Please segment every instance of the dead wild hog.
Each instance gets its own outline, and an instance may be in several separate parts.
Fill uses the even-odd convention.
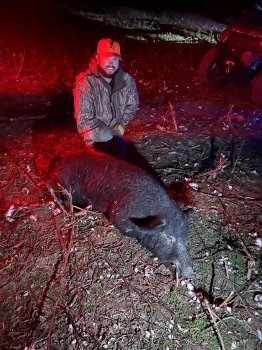
[[[46,182],[58,191],[57,183],[72,193],[73,203],[80,206],[91,204],[93,208],[105,214],[109,221],[124,234],[137,239],[141,245],[149,250],[174,273],[176,265],[178,277],[189,278],[193,275],[192,261],[186,247],[186,240],[189,229],[189,210],[183,211],[177,205],[167,194],[162,184],[148,173],[133,165],[100,152],[90,152],[55,158],[51,161]]]

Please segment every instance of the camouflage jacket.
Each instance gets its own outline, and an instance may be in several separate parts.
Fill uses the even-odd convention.
[[[115,76],[114,86],[112,90],[110,85],[104,80],[97,68],[97,65],[94,58],[90,62],[88,69],[77,76],[73,91],[74,97],[74,114],[77,124],[78,131],[85,141],[92,143],[95,142],[99,132],[99,127],[104,124],[112,129],[116,124],[120,124],[125,128],[134,116],[138,109],[139,101],[136,84],[134,78],[132,77],[120,67]]]

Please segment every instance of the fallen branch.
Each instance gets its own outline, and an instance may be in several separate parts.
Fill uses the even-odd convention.
[[[243,140],[240,147],[238,154],[235,161],[233,165],[233,167],[231,171],[231,173],[235,173],[234,172],[236,165],[237,164],[242,150],[245,142],[245,140]]]
[[[247,248],[238,231],[232,225],[232,231],[234,232],[238,239],[242,247],[246,254],[246,256],[248,260],[249,263],[250,261],[250,265],[248,265],[254,267],[254,260],[252,256]],[[228,219],[229,221],[231,217],[232,216],[230,216],[226,207],[221,198],[220,196],[219,199],[219,200],[221,204],[225,214]],[[249,277],[249,279],[251,274],[249,271],[247,277]]]
[[[175,115],[176,115],[176,113],[174,109],[174,107],[169,100],[168,103],[170,114],[172,118],[175,131],[179,130],[178,129],[178,128]]]
[[[231,301],[234,295],[234,291],[231,291],[227,298],[225,299],[224,300],[221,304],[218,305],[218,308],[222,308],[221,309],[227,306],[229,302],[230,301]]]
[[[214,315],[217,317],[217,315],[211,309],[207,300],[204,300],[203,302],[203,306],[205,307],[209,314],[211,318],[212,322],[213,328],[219,339],[222,350],[226,350],[223,340],[223,339],[220,332],[215,318]]]
[[[54,192],[53,188],[48,184],[46,184],[46,188],[47,188],[50,194],[53,199],[53,200],[58,206],[67,217],[68,215],[68,213],[64,207],[61,203],[60,199],[59,201],[55,193]]]

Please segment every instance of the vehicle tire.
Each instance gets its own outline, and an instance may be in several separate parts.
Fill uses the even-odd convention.
[[[216,48],[211,48],[203,57],[199,65],[198,74],[200,81],[204,83],[209,86],[213,86],[225,84],[228,79],[229,74],[226,72],[227,68],[225,61],[227,60],[218,59],[218,49]]]
[[[262,72],[261,72],[252,80],[251,85],[252,85],[251,96],[251,100],[253,104],[261,108],[262,108]]]

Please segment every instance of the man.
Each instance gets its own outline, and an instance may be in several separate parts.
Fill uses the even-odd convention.
[[[138,109],[139,103],[137,88],[134,78],[126,72],[121,66],[121,60],[120,46],[118,42],[111,39],[102,39],[98,42],[97,51],[91,59],[87,71],[81,73],[77,76],[73,91],[74,95],[74,114],[77,124],[77,129],[87,146],[91,145],[96,149],[107,151],[113,146],[117,146],[118,150],[117,156],[125,160],[126,155],[126,145],[124,137],[125,129],[134,116]]]

